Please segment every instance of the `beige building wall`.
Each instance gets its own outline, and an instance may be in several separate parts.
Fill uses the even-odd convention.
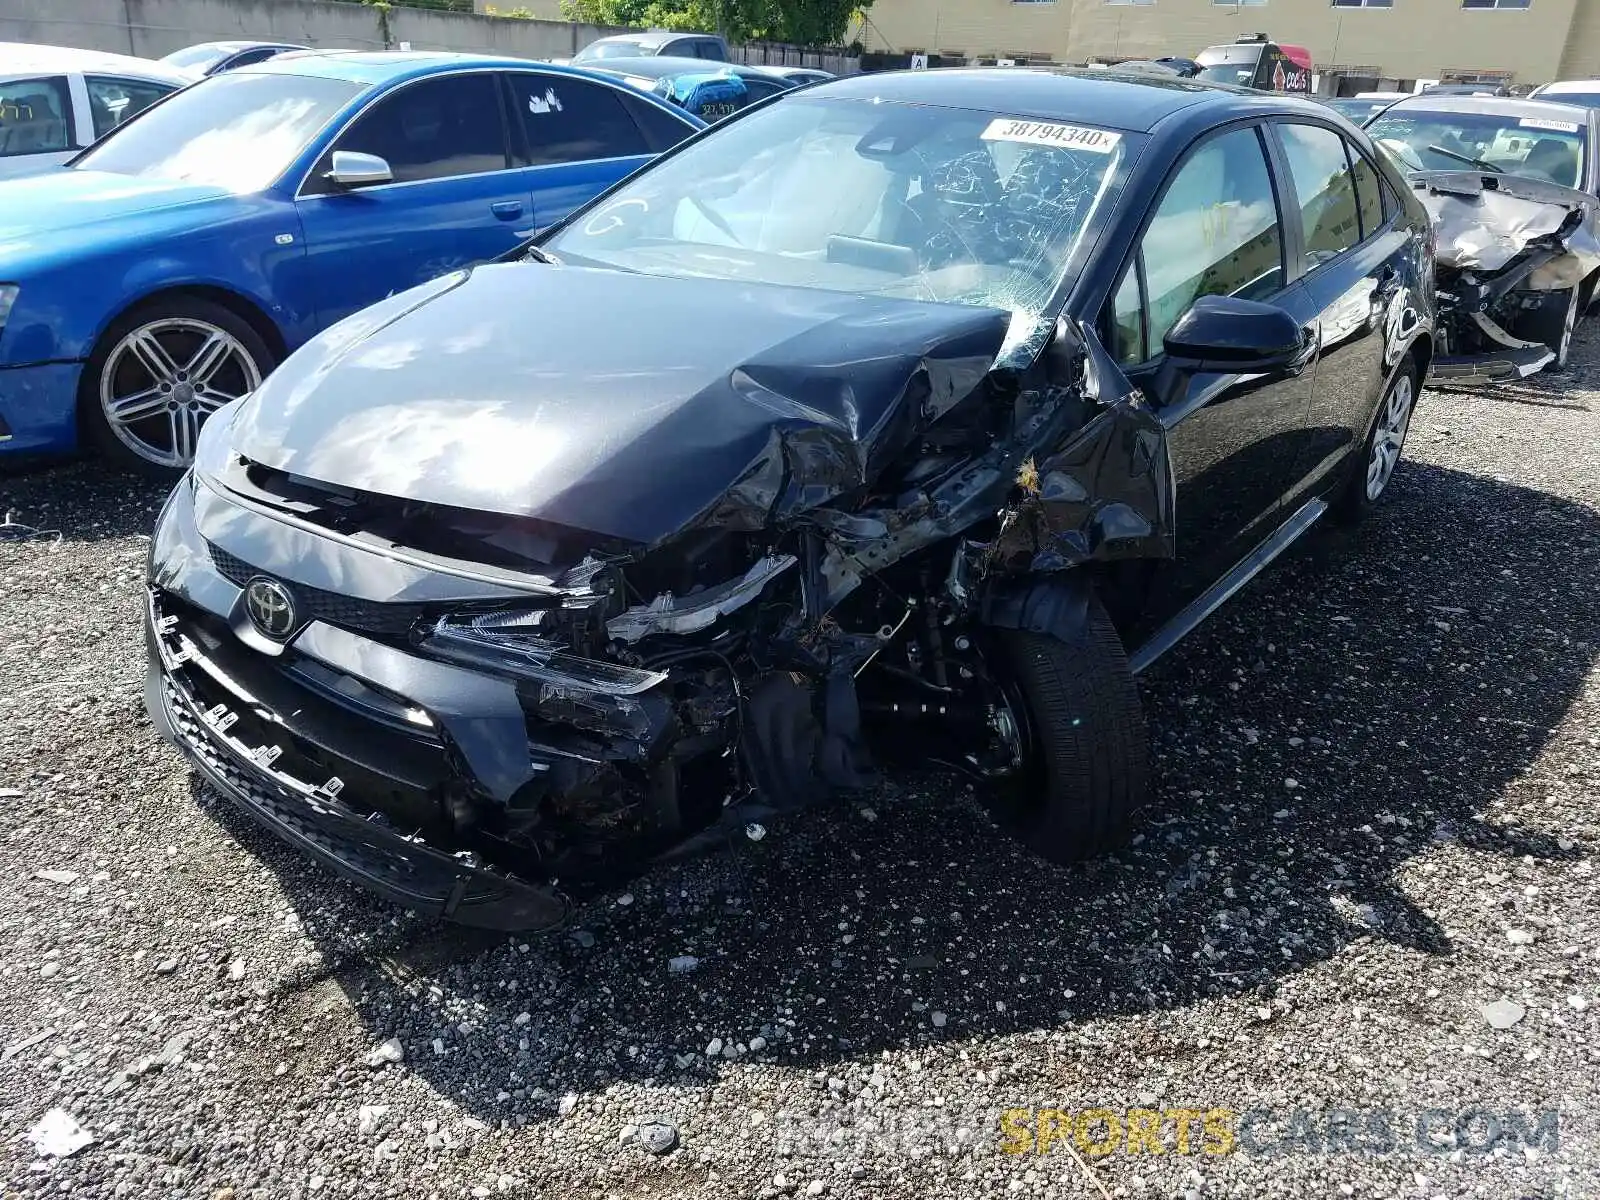
[[[1094,57],[1130,58],[1194,55],[1207,46],[1260,30],[1278,41],[1308,46],[1317,69],[1364,67],[1387,79],[1437,79],[1450,72],[1507,72],[1514,82],[1535,83],[1575,75],[1600,75],[1600,0],[1533,0],[1529,9],[1462,9],[1459,0],[1394,0],[1391,8],[1334,8],[1328,0],[1270,0],[1262,4],[1217,4],[1209,0],[1157,0],[1150,4],[1107,3],[1103,0],[1056,0],[1044,3],[1015,3],[1008,0],[875,0],[858,35],[867,50],[959,51],[970,57],[1016,57],[1029,52],[1058,62],[1080,63]]]

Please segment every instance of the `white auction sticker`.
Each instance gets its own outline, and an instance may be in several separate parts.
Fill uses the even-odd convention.
[[[1524,118],[1519,121],[1519,125],[1523,127],[1565,132],[1570,133],[1577,133],[1580,127],[1577,123],[1539,118]]]
[[[1120,141],[1120,134],[1112,131],[1047,122],[1000,118],[991,122],[981,135],[983,140],[999,140],[1085,150],[1101,154],[1111,154]]]

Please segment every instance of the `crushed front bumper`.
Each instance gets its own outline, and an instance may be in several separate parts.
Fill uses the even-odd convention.
[[[570,903],[554,889],[522,879],[469,850],[450,850],[444,797],[461,771],[462,758],[493,752],[511,758],[518,740],[525,765],[528,739],[518,711],[514,731],[495,738],[497,694],[476,694],[454,673],[327,625],[307,642],[292,668],[231,635],[239,589],[217,570],[195,523],[195,485],[186,479],[163,512],[152,547],[152,578],[145,618],[148,663],[145,700],[153,722],[210,784],[267,829],[350,881],[420,913],[485,928],[531,932],[556,928],[568,918]],[[435,712],[361,679],[347,667],[394,671],[396,658],[416,666],[417,690],[429,699],[448,693]],[[481,735],[479,744],[463,748],[448,737],[447,719],[469,724]],[[307,680],[342,679],[338,687],[309,686]]]

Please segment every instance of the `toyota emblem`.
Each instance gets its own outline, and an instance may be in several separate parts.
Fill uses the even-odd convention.
[[[297,617],[293,599],[287,589],[270,578],[259,576],[248,581],[245,591],[246,610],[252,623],[261,634],[276,640],[281,640],[290,634],[295,627]]]

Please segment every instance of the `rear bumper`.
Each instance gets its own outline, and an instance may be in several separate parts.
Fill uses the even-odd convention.
[[[77,447],[76,395],[83,364],[79,362],[63,362],[0,368],[0,455],[58,453],[69,452]]]

